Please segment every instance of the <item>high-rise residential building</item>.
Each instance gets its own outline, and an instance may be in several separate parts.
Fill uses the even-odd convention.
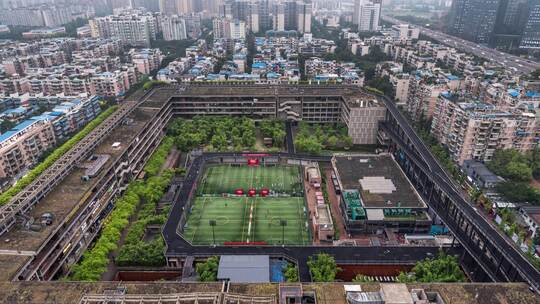
[[[235,20],[235,21],[229,23],[230,29],[230,33],[231,39],[245,39],[246,37],[246,25],[244,21],[239,20]]]
[[[214,18],[213,21],[213,33],[214,39],[218,39],[225,38],[228,36],[227,30],[229,30],[228,26],[227,28],[228,23],[228,19],[227,19],[223,17],[218,17],[220,18]]]
[[[260,31],[260,15],[259,6],[260,4],[256,2],[252,2],[250,6],[250,13],[249,28],[250,28],[252,32],[257,33]]]
[[[521,39],[520,48],[527,49],[540,49],[540,0],[533,0],[530,4],[529,14]]]
[[[301,33],[311,33],[312,4],[310,0],[294,1],[296,0],[286,0],[274,4],[273,12],[274,22],[273,26],[274,30],[282,31],[285,30],[295,30]]]
[[[448,32],[461,38],[480,43],[488,43],[492,37],[500,5],[500,0],[453,0],[450,16],[450,21],[448,29]]]
[[[377,3],[376,1],[360,0],[355,0],[355,10],[353,14],[353,23],[358,25],[358,31],[376,31],[380,30],[380,21],[381,3]]]
[[[509,48],[514,48],[518,46],[522,34],[529,14],[529,0],[500,0],[494,30],[490,41],[490,45],[498,47],[501,46],[505,46]]]
[[[218,18],[213,18],[213,29],[214,37],[218,39],[222,38],[233,39],[246,39],[247,27],[245,21],[239,20],[232,20],[222,17]]]
[[[155,0],[132,0],[132,7],[135,8],[145,8],[147,11],[152,12],[158,12],[160,11],[159,6],[159,1]]]
[[[296,7],[297,13],[297,30],[302,33],[311,33],[311,27],[312,9],[312,5],[311,1],[298,1],[296,5],[298,6]]]
[[[200,37],[202,33],[201,26],[201,22],[202,18],[201,13],[192,13],[183,15],[185,21],[187,34],[189,38],[196,39]]]
[[[490,161],[496,149],[515,149],[524,152],[534,149],[538,143],[536,133],[539,125],[539,121],[534,110],[520,109],[502,110],[493,105],[476,102],[466,102],[460,101],[450,93],[444,92],[438,97],[432,121],[431,132],[440,142],[448,148],[454,160],[460,164],[467,160]]]
[[[273,29],[279,31],[284,31],[285,29],[285,6],[281,3],[275,3],[273,7]]]
[[[174,40],[182,40],[187,39],[187,32],[185,19],[183,17],[176,15],[170,16],[163,16],[161,19],[161,26],[163,34],[163,39],[167,41]]]
[[[198,12],[202,12],[207,16],[214,17],[218,15],[220,6],[222,5],[221,0],[201,0],[195,2],[200,3],[200,10],[196,11]]]
[[[117,38],[128,45],[139,46],[149,46],[152,39],[156,39],[156,34],[158,27],[156,18],[151,13],[125,13],[127,14],[113,15],[95,18],[89,21],[92,37],[109,38]]]
[[[272,29],[272,20],[270,12],[270,1],[268,0],[259,0],[258,3],[257,7],[258,11],[259,27],[259,32],[264,32],[268,30]]]
[[[240,20],[248,22],[251,16],[251,8],[252,2],[249,0],[226,0],[222,6],[220,10],[222,16],[232,20]]]
[[[158,5],[159,3],[159,10],[162,14],[169,15],[178,15],[187,14],[195,12],[196,5],[195,4],[195,0],[159,0]]]
[[[95,16],[94,8],[91,6],[74,4],[70,5],[58,5],[34,7],[26,7],[14,9],[0,9],[0,23],[8,25],[35,26],[41,26],[56,27],[70,22],[78,18],[89,18]]]

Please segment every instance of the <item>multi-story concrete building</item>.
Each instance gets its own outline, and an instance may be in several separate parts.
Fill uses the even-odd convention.
[[[359,4],[354,8],[359,11],[354,13],[358,16],[356,24],[358,24],[358,31],[378,31],[380,28],[380,20],[381,4],[374,1],[373,2],[365,0],[359,0]]]
[[[150,40],[155,39],[158,28],[157,19],[150,13],[127,13],[123,14],[95,18],[89,21],[90,29],[91,27],[92,37],[99,38],[115,38],[119,39],[126,44],[136,46],[150,46]]]
[[[161,26],[163,34],[163,39],[167,41],[176,40],[182,40],[187,39],[187,31],[185,19],[177,15],[173,15],[169,16],[161,16]]]
[[[229,29],[230,35],[231,36],[227,38],[236,39],[242,39],[242,40],[246,38],[246,25],[244,21],[238,20],[234,20],[236,21],[229,22],[230,30]]]
[[[53,147],[56,142],[53,126],[50,120],[35,119],[31,119],[23,122],[4,134],[0,135],[0,177],[5,178],[11,178],[20,174],[28,167],[36,163],[43,152]]]
[[[189,14],[184,14],[183,17],[185,21],[186,25],[187,36],[192,39],[197,39],[201,36],[202,32],[201,27],[202,15],[199,13],[191,13]]]
[[[406,104],[409,97],[410,75],[406,73],[398,73],[396,74],[390,74],[389,78],[394,88],[395,92],[394,98],[398,104]]]
[[[537,50],[540,49],[540,1],[536,0],[530,2],[530,9],[528,18],[521,38],[520,48]]]
[[[339,198],[339,205],[347,233],[355,235],[369,233],[405,233],[428,234],[431,228],[432,220],[426,204],[421,197],[411,185],[407,177],[390,154],[380,154],[375,156],[371,155],[353,156],[336,156],[332,158],[332,165],[335,178],[335,182],[338,186],[336,192]]]
[[[480,43],[488,43],[493,33],[498,11],[500,4],[500,0],[456,0],[452,2],[452,6],[450,14],[450,22],[448,30],[452,34],[462,38]]]
[[[273,5],[273,29],[278,31],[293,30],[303,33],[310,33],[311,31],[312,4],[310,0],[303,0],[299,1],[293,0],[286,0]]]
[[[409,77],[409,85],[406,103],[407,111],[415,122],[421,119],[419,118],[429,119],[432,117],[435,110],[439,94],[449,89],[446,85],[434,83],[429,79],[424,78],[413,75]]]
[[[149,74],[153,71],[159,68],[163,59],[163,55],[159,49],[131,49],[128,54],[131,58],[131,62],[134,64],[137,69],[137,72],[143,74]]]
[[[0,9],[0,23],[8,25],[33,26],[39,26],[56,27],[70,22],[79,18],[90,18],[94,16],[95,12],[93,6],[74,4],[59,4],[57,5],[43,5],[39,6],[31,5],[24,7],[5,9]]]
[[[393,24],[392,29],[396,36],[400,39],[406,40],[417,39],[419,38],[420,30],[419,28],[411,26],[412,25],[406,24],[400,24],[398,25],[394,25]]]
[[[493,105],[477,102],[462,102],[455,96],[446,92],[439,95],[433,117],[431,132],[440,142],[448,148],[454,160],[460,164],[469,159],[481,161],[490,161],[496,149],[516,149],[523,152],[530,151],[538,145],[538,128],[540,121],[535,110],[529,110],[528,107],[502,110]]]

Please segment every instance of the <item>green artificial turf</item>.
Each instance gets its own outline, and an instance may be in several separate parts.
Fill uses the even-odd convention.
[[[281,220],[286,220],[286,225],[284,229],[284,243],[288,245],[306,245],[310,243],[309,231],[306,226],[307,220],[303,198],[299,197],[268,197],[264,198],[258,197],[251,198],[245,197],[196,197],[183,234],[186,239],[195,245],[208,245],[213,244],[212,228],[209,223],[213,219],[216,223],[214,230],[216,244],[221,245],[225,242],[265,242],[271,245],[278,245],[283,243],[283,228],[280,224]],[[252,216],[250,229],[250,212]]]
[[[266,188],[276,193],[294,196],[302,196],[303,193],[299,168],[295,166],[242,166],[220,165],[214,165],[206,168],[198,191],[199,195],[220,195],[224,193],[233,194],[236,189],[243,189],[245,193],[252,188],[258,190]]]

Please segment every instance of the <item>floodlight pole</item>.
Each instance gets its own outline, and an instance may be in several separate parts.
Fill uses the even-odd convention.
[[[282,245],[284,245],[284,231],[286,224],[287,226],[287,221],[282,219],[280,220],[280,224],[282,227]]]
[[[212,228],[213,243],[214,247],[216,245],[215,238],[215,231],[216,221],[214,220],[209,220],[209,224]]]

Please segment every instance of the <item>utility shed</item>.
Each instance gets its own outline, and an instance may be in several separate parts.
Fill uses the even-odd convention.
[[[228,280],[234,283],[268,283],[270,280],[270,260],[268,255],[221,255],[217,275],[218,280]]]

